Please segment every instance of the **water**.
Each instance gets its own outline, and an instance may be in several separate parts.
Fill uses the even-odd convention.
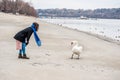
[[[41,19],[41,20],[51,23],[63,26],[70,28],[75,29],[86,32],[94,34],[101,35],[101,36],[110,38],[116,41],[120,41],[120,20],[116,19],[117,20],[113,19],[91,19],[83,20],[75,18],[61,18],[51,19],[47,18],[45,19]]]

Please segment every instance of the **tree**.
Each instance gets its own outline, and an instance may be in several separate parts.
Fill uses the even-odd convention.
[[[29,3],[25,2],[22,0],[1,0],[0,5],[0,11],[7,13],[11,13],[16,14],[16,13],[23,14],[31,16],[33,16],[37,17],[37,12],[32,6],[31,7]]]

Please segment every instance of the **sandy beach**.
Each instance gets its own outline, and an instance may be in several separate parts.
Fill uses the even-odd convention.
[[[74,30],[65,28],[57,25],[49,24],[45,22],[41,21],[37,18],[25,16],[16,15],[0,13],[0,65],[0,80],[120,80],[120,45],[115,44],[117,43],[112,43],[88,34]],[[40,47],[37,46],[32,35],[29,45],[27,47],[27,55],[31,58],[28,60],[22,59],[18,59],[18,53],[15,48],[15,41],[13,37],[17,32],[25,28],[30,26],[32,22],[38,22],[40,26],[38,33],[39,36],[42,42],[42,46]],[[76,59],[77,55],[74,59],[70,59],[71,55],[72,55],[70,43],[74,40],[78,40],[80,44],[84,47],[83,53],[81,55],[79,60]]]

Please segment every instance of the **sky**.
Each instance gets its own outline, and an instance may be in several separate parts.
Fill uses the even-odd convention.
[[[32,7],[33,5],[35,9],[47,9],[54,8],[58,8],[63,9],[61,8],[74,9],[90,9],[105,8],[120,8],[120,0],[24,0],[24,1],[32,3]]]

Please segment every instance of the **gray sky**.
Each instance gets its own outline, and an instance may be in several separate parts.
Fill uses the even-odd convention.
[[[75,9],[89,9],[104,8],[120,8],[120,0],[25,0],[23,1],[31,2],[33,6],[37,9],[41,9],[56,8],[60,8]]]

